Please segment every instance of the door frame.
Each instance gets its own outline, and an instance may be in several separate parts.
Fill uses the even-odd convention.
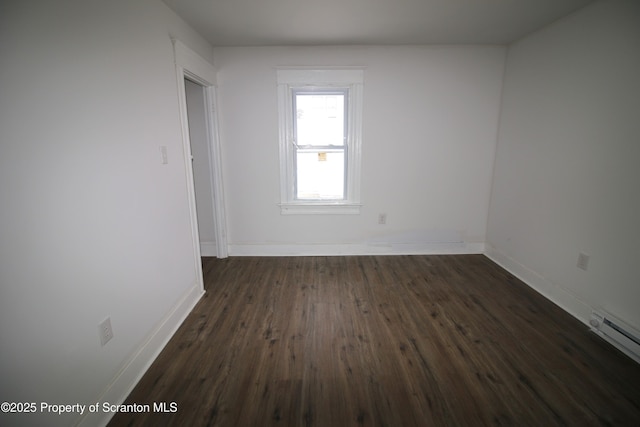
[[[218,129],[216,101],[216,70],[210,63],[176,39],[172,39],[176,69],[182,140],[187,183],[187,188],[193,245],[198,277],[202,277],[201,253],[196,206],[196,201],[190,137],[189,132],[185,85],[185,78],[202,86],[205,100],[206,135],[211,175],[213,199],[214,226],[216,237],[216,250],[218,258],[226,258],[228,254],[226,227],[226,221],[222,172],[221,152]]]

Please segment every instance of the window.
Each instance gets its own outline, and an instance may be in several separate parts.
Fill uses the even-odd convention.
[[[347,137],[346,105],[348,98],[347,90],[319,89],[314,90],[304,89],[292,89],[293,110],[293,141],[295,178],[294,183],[294,200],[300,201],[319,200],[344,200],[346,192],[345,186],[346,166],[345,150]]]
[[[311,213],[334,213],[357,214],[360,208],[359,184],[360,180],[361,121],[363,73],[362,69],[295,69],[278,69],[278,94],[280,123],[281,213],[286,214]]]

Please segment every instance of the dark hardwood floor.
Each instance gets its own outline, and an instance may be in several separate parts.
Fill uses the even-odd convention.
[[[204,426],[470,426],[493,425],[520,426],[575,426],[640,425],[640,366],[591,333],[586,327],[480,254],[457,256],[394,256],[247,258],[203,259],[206,294],[124,403],[177,402],[176,413],[116,414],[110,425],[160,426],[167,425]]]

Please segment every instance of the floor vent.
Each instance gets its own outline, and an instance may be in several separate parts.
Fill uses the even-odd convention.
[[[605,312],[592,312],[590,323],[592,330],[636,361],[640,364],[640,333],[636,330],[613,316]]]

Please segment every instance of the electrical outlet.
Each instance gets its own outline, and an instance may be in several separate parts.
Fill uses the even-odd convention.
[[[589,260],[589,255],[588,255],[584,253],[579,253],[577,264],[577,267],[587,272]]]
[[[380,213],[378,216],[378,224],[379,224],[383,225],[386,224],[387,218],[387,214],[385,213]]]
[[[101,344],[103,346],[109,341],[113,338],[113,332],[110,317],[108,317],[98,325]]]

